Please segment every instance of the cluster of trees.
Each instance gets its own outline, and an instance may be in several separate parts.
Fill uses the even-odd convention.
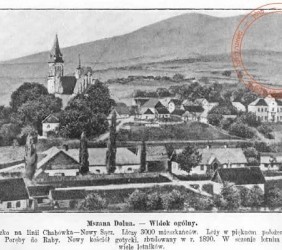
[[[229,134],[244,138],[254,138],[256,134],[256,130],[263,134],[266,138],[273,139],[273,135],[272,134],[273,130],[270,125],[266,124],[262,124],[260,120],[256,116],[253,112],[239,112],[233,107],[231,103],[226,103],[225,106],[217,106],[212,109],[208,115],[208,121],[211,125],[216,126],[228,131]],[[236,115],[236,118],[224,118],[224,115]]]
[[[176,190],[169,192],[162,193],[157,191],[149,193],[145,193],[145,192],[139,190],[135,190],[129,197],[128,200],[128,204],[131,209],[139,211],[165,210],[182,210],[184,207],[184,203],[185,199],[183,193],[182,195],[180,191]]]
[[[198,98],[204,98],[211,102],[220,102],[220,104],[223,100],[223,96],[222,98],[221,94],[223,87],[221,84],[215,83],[211,85],[203,85],[197,82],[196,82],[188,84],[172,86],[169,88],[169,92],[173,95],[177,95],[178,96],[183,100],[185,99],[194,100]]]
[[[181,82],[186,81],[184,80],[189,80],[191,79],[186,79],[184,75],[179,73],[177,73],[172,76],[173,77],[167,76],[158,76],[148,75],[150,76],[134,75],[129,76],[126,78],[120,78],[110,79],[105,83],[110,84],[117,83],[122,84],[126,84],[130,83],[134,81],[140,81],[149,80],[162,81]]]
[[[224,210],[231,210],[233,211],[238,209],[241,207],[253,207],[257,208],[263,205],[264,203],[264,194],[262,190],[259,186],[254,186],[250,189],[243,187],[236,187],[234,184],[230,183],[224,183],[224,185],[220,194],[220,195],[216,196],[214,202],[215,206],[219,209]]]
[[[61,99],[54,96],[48,93],[47,89],[42,85],[38,83],[29,83],[27,82],[22,85],[15,91],[12,93],[9,107],[2,106],[0,109],[0,122],[1,126],[0,131],[0,145],[11,145],[14,140],[16,140],[20,143],[24,144],[27,134],[33,131],[38,131],[39,135],[42,131],[42,120],[46,118],[50,113],[56,113],[60,112],[62,107],[62,103]]]
[[[67,107],[61,112],[60,117],[60,135],[67,138],[79,138],[82,132],[85,132],[87,137],[93,137],[101,134],[105,132],[108,128],[107,116],[108,116],[111,110],[112,106],[114,106],[114,100],[111,99],[109,89],[101,82],[97,80],[94,84],[90,86],[86,93],[78,95],[68,103]]]
[[[12,93],[9,107],[0,106],[0,146],[11,145],[16,139],[19,144],[24,144],[27,134],[31,132],[36,132],[42,135],[42,122],[49,114],[57,114],[60,118],[60,125],[59,134],[64,137],[69,138],[80,138],[82,132],[85,132],[87,137],[96,136],[105,132],[108,127],[107,117],[114,103],[110,96],[109,90],[102,82],[96,81],[87,91],[84,95],[78,95],[70,101],[65,110],[62,110],[62,100],[54,95],[49,93],[44,85],[37,83],[31,83],[27,82],[23,84],[16,90]]]

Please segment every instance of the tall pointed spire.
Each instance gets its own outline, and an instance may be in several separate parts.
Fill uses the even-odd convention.
[[[53,46],[50,52],[50,60],[53,62],[63,62],[63,56],[60,50],[59,42],[58,39],[58,35],[56,34]]]

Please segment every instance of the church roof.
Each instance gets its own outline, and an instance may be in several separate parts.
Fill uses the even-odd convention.
[[[57,34],[56,34],[53,46],[50,52],[50,59],[49,57],[50,61],[48,62],[63,62],[61,63],[65,62],[63,60],[63,56],[60,50],[60,48]]]
[[[62,89],[63,87],[63,93],[61,94],[71,95],[73,94],[75,86],[76,86],[77,78],[76,80],[75,76],[63,76],[59,79],[61,79]]]

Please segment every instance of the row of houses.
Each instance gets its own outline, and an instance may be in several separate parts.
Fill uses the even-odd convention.
[[[117,103],[116,107],[112,111],[117,113],[117,119],[123,119],[128,117],[133,116],[139,119],[146,120],[151,120],[163,118],[171,118],[171,116],[176,116],[180,117],[183,121],[199,121],[207,124],[207,120],[208,112],[219,103],[215,102],[210,102],[204,98],[199,98],[193,101],[187,100],[183,100],[175,98],[148,98],[141,97],[133,99],[133,104],[130,112],[130,108],[123,103]],[[245,106],[239,102],[232,102],[232,105],[239,111],[245,112],[246,110]]]

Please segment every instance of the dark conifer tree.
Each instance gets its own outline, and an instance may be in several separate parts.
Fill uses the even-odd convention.
[[[116,168],[116,138],[117,134],[116,129],[116,112],[113,112],[112,115],[110,129],[109,139],[108,144],[108,148],[106,158],[106,162],[107,170],[108,174],[114,173]]]
[[[88,161],[89,156],[88,151],[87,141],[84,131],[81,135],[80,146],[79,157],[80,169],[80,173],[83,174],[83,175],[88,173],[89,171],[89,159]]]
[[[146,170],[146,144],[144,139],[143,138],[142,143],[140,157],[140,172],[145,172]]]

